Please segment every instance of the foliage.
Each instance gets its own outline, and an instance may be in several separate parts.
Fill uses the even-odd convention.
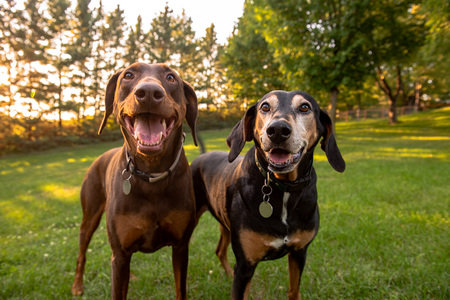
[[[222,57],[222,62],[226,70],[226,74],[233,96],[241,103],[245,103],[247,107],[259,100],[263,95],[272,90],[285,89],[287,86],[283,80],[283,76],[280,70],[280,64],[274,58],[274,54],[258,28],[256,20],[256,16],[251,5],[246,1],[244,8],[244,14],[239,20],[232,37],[231,37]]]
[[[347,163],[347,170],[341,175],[330,167],[322,150],[316,149],[314,166],[318,176],[318,193],[322,227],[310,247],[301,286],[302,298],[314,299],[449,299],[449,214],[448,167],[450,163],[450,147],[448,133],[450,129],[450,112],[448,108],[401,117],[398,126],[389,126],[381,121],[337,123],[338,144]],[[73,282],[76,262],[81,211],[79,194],[82,178],[93,160],[108,149],[121,146],[122,141],[54,150],[30,155],[14,155],[0,159],[0,299],[70,299],[70,289]],[[232,280],[226,277],[214,252],[219,236],[218,223],[206,212],[194,232],[190,245],[188,280],[188,298],[193,299],[230,299]],[[133,257],[131,269],[137,279],[130,282],[129,299],[166,299],[175,297],[170,248],[165,247],[152,254],[137,253]],[[110,299],[110,251],[104,218],[89,247],[85,277],[85,299]],[[250,299],[286,299],[288,290],[288,262],[286,258],[260,263],[253,278],[250,293]],[[232,127],[225,130],[201,132],[209,150],[227,150],[225,139]],[[199,153],[188,134],[185,148],[189,161],[193,160]],[[235,261],[230,248],[229,253],[230,263]]]
[[[438,93],[443,101],[448,98],[447,88],[439,83],[446,83],[448,76],[431,73],[442,71],[448,73],[448,60],[439,61],[440,53],[448,52],[448,11],[437,16],[436,9],[442,1],[438,0],[418,1],[356,1],[338,0],[316,1],[293,0],[283,1],[261,0],[246,1],[244,12],[226,50],[227,65],[232,81],[230,88],[235,95],[251,93],[256,81],[254,77],[264,73],[263,81],[267,84],[279,79],[288,89],[302,89],[314,94],[329,93],[329,113],[333,119],[337,106],[348,107],[358,105],[358,101],[353,101],[351,95],[357,95],[377,84],[380,90],[375,92],[375,98],[388,98],[393,113],[399,98],[401,103],[419,105],[420,93],[427,92],[426,101],[434,93]],[[254,56],[242,58],[249,53],[259,53],[267,49],[265,57],[271,61],[272,74],[259,69],[267,63],[251,64]],[[442,45],[447,46],[432,55],[426,55],[425,50],[432,51],[429,47],[438,41]],[[369,105],[370,99],[360,99],[365,105]],[[346,102],[340,105],[337,100],[339,94],[339,101]],[[395,123],[395,114],[390,121]],[[250,30],[244,30],[245,23]],[[264,94],[256,89],[260,96]],[[257,56],[255,61],[262,58]],[[448,8],[448,3],[443,5]]]
[[[0,3],[0,36],[4,42],[0,46],[0,73],[7,75],[7,83],[0,82],[0,112],[2,117],[17,119],[8,121],[19,126],[25,126],[23,131],[29,132],[33,126],[26,126],[30,121],[37,126],[47,126],[47,121],[54,118],[58,120],[59,130],[51,134],[64,136],[63,115],[75,117],[80,126],[88,117],[101,118],[104,92],[109,77],[115,72],[126,65],[138,61],[143,61],[151,63],[162,62],[168,63],[178,71],[183,78],[194,86],[199,95],[199,101],[203,102],[213,109],[217,106],[224,106],[224,83],[221,77],[221,65],[217,62],[222,47],[216,42],[214,26],[209,27],[204,37],[197,38],[192,28],[192,20],[184,13],[177,17],[168,6],[157,17],[152,20],[148,31],[143,29],[143,19],[139,17],[134,27],[128,27],[124,20],[124,11],[118,6],[113,12],[104,12],[101,0],[98,7],[92,9],[91,0],[78,0],[75,6],[70,6],[69,0],[26,0],[22,9],[14,0]],[[10,134],[11,140],[16,140],[14,133]]]

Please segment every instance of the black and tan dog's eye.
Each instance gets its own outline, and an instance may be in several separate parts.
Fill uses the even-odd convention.
[[[299,107],[299,111],[303,113],[305,113],[311,110],[310,106],[308,104],[304,103]]]
[[[126,72],[123,77],[125,79],[129,80],[134,79],[135,76],[134,75],[132,72]]]
[[[267,103],[263,103],[261,106],[261,110],[264,112],[269,112],[270,110],[270,105]]]
[[[172,74],[168,74],[166,77],[166,79],[170,82],[175,82],[175,76]]]

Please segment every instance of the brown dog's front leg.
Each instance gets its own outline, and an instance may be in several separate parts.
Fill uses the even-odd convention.
[[[126,253],[122,251],[118,250],[119,251],[113,251],[113,255],[111,261],[111,266],[112,288],[112,299],[117,300],[122,299],[126,299],[127,295],[130,275],[130,268],[131,254]]]
[[[103,203],[98,201],[97,202],[91,201],[86,204],[86,208],[83,212],[83,219],[81,225],[79,237],[79,256],[78,256],[74,282],[72,288],[72,296],[81,296],[83,293],[83,276],[85,268],[86,258],[86,252],[92,237],[95,231],[98,227],[102,216],[104,207]],[[82,196],[82,201],[86,202]]]
[[[300,283],[301,277],[306,260],[306,250],[299,252],[289,253],[289,291],[288,296],[289,300],[300,300],[301,298],[299,290]]]
[[[181,244],[183,245],[173,246],[172,249],[172,261],[175,280],[176,296],[176,300],[183,300],[187,299],[187,291],[186,287],[188,263],[188,244]]]

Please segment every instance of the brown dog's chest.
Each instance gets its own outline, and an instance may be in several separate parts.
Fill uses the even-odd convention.
[[[148,214],[137,213],[135,214],[118,214],[114,216],[112,222],[115,227],[115,234],[121,246],[124,250],[133,252],[137,251],[146,252],[153,252],[164,246],[174,245],[181,241],[187,228],[192,225],[193,215],[192,211],[185,211],[173,210],[162,216],[154,213]]]

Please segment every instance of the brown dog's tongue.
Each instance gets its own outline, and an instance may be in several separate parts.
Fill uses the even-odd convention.
[[[160,142],[162,136],[161,133],[165,134],[165,129],[162,123],[162,118],[152,115],[138,115],[135,121],[135,138],[139,140],[145,144],[156,144]]]

